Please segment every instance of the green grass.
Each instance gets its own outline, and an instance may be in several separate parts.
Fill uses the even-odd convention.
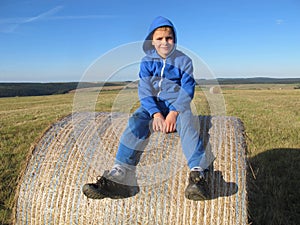
[[[8,224],[10,220],[14,199],[14,194],[18,181],[19,175],[26,163],[26,159],[32,144],[37,141],[45,129],[60,118],[70,113],[71,111],[72,95],[56,95],[55,96],[33,97],[0,98],[0,116],[1,120],[0,125],[0,156],[1,160],[0,169],[0,224]]]
[[[238,90],[236,91],[226,91],[225,96],[227,104],[227,111],[228,115],[237,116],[241,118],[245,125],[248,137],[249,163],[253,167],[254,175],[248,173],[248,184],[249,208],[250,220],[255,224],[300,224],[300,215],[299,211],[300,205],[299,199],[300,181],[300,114],[299,115],[300,103],[299,99],[300,95],[300,90]]]
[[[248,172],[249,213],[252,224],[299,224],[300,219],[299,210],[300,206],[299,202],[300,154],[300,117],[299,113],[300,105],[300,90],[295,90],[288,86],[281,87],[277,86],[259,86],[259,90],[253,90],[252,86],[238,86],[224,88],[227,115],[234,116],[241,118],[245,125],[248,138],[249,161],[254,173]],[[15,192],[19,176],[26,164],[26,160],[30,153],[32,145],[37,142],[45,130],[56,121],[72,112],[74,93],[70,94],[34,97],[0,98],[0,156],[1,160],[0,171],[0,224],[11,224],[12,210],[15,199]],[[119,90],[103,91],[98,98],[95,107],[95,111],[110,111]],[[195,101],[198,112],[202,114],[209,114],[209,107],[202,92],[197,91]],[[139,105],[134,103],[131,111]]]
[[[300,92],[296,90],[265,90],[255,91],[251,90],[243,91],[238,90],[236,91],[226,91],[224,95],[227,103],[227,114],[240,117],[246,125],[247,133],[257,147],[257,149],[251,153],[257,154],[268,149],[279,148],[300,148],[299,144],[300,134],[299,130],[300,126],[300,115],[299,111],[300,107],[300,102],[299,100]]]

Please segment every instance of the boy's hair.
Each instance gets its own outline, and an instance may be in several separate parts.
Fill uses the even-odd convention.
[[[163,27],[159,27],[152,32],[151,36],[151,40],[153,40],[153,36],[154,32],[158,30],[163,31],[171,31],[174,37],[174,32],[172,27],[168,26],[161,26]]]

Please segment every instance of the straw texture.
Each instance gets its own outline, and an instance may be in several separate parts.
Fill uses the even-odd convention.
[[[213,164],[215,170],[210,172],[209,184],[211,191],[211,199],[204,201],[196,202],[185,199],[184,191],[188,181],[188,170],[185,159],[181,151],[180,141],[177,133],[168,134],[156,133],[152,135],[137,169],[138,182],[141,189],[140,193],[134,197],[122,200],[105,199],[101,200],[91,200],[86,198],[81,191],[82,186],[88,182],[94,182],[97,176],[102,175],[103,171],[111,168],[118,145],[119,139],[127,123],[129,115],[120,113],[86,113],[82,112],[70,115],[52,126],[44,135],[35,148],[22,179],[18,195],[15,218],[16,224],[84,224],[105,224],[129,224],[148,225],[157,224],[194,224],[247,224],[247,206],[246,175],[244,127],[240,120],[232,117],[214,116],[200,116],[201,126],[201,135],[204,140],[207,151],[215,160]]]

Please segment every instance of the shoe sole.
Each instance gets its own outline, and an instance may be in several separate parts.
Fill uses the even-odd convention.
[[[89,184],[85,184],[82,188],[82,191],[87,198],[94,199],[102,199],[108,197],[108,196],[103,193],[101,193],[90,185]]]
[[[190,200],[197,201],[203,201],[208,199],[203,195],[196,193],[189,193],[191,194],[186,194],[185,197]]]
[[[133,192],[126,196],[116,194],[108,193],[105,192],[103,190],[102,193],[97,189],[97,191],[92,185],[88,184],[85,184],[82,189],[82,191],[87,198],[94,199],[102,199],[106,198],[117,199],[122,199],[132,197],[139,193],[139,187],[135,188],[137,189],[133,191]]]

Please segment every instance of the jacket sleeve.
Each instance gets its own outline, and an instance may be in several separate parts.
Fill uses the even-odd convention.
[[[171,105],[170,110],[172,110],[180,112],[184,111],[190,108],[190,104],[194,96],[195,88],[196,83],[193,76],[193,65],[191,60],[189,60],[186,64],[185,68],[182,72],[181,85],[180,89],[179,94],[175,102]]]
[[[139,79],[138,93],[140,101],[142,107],[148,111],[151,116],[157,112],[161,112],[157,105],[155,98],[156,98],[156,93],[154,89],[153,88],[151,80],[152,76],[152,75],[147,65],[150,62],[144,61],[142,61],[140,65],[140,70],[139,75],[140,81]]]

